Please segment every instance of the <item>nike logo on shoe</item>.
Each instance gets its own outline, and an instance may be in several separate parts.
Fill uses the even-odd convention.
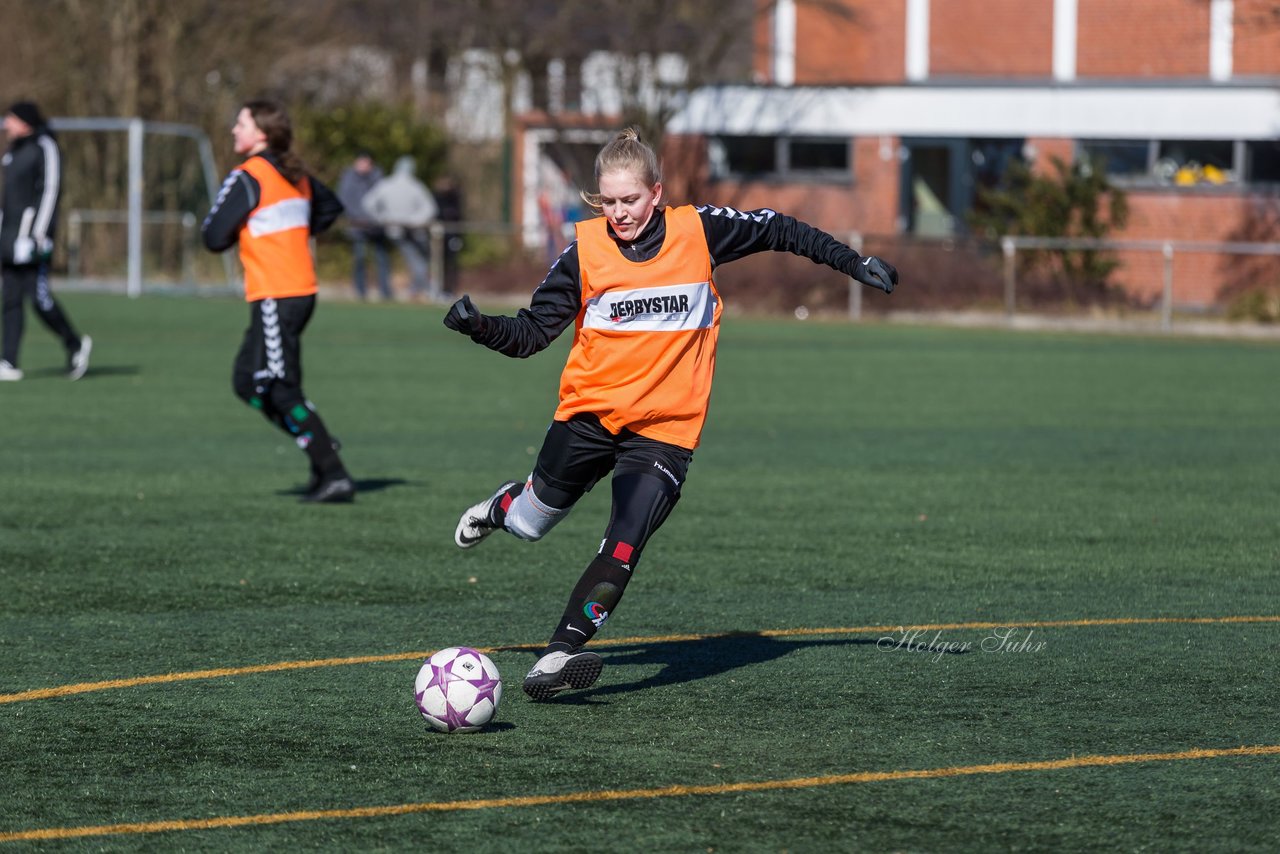
[[[492,516],[495,504],[500,501],[504,493],[517,483],[509,480],[487,499],[467,509],[462,515],[455,530],[455,544],[462,548],[470,548],[500,528],[493,520]]]
[[[460,532],[458,535],[458,539],[465,543],[470,543],[477,542],[485,537],[485,535],[473,536],[469,536]],[[477,523],[483,521],[478,519],[473,518],[467,523],[469,527],[475,527]]]

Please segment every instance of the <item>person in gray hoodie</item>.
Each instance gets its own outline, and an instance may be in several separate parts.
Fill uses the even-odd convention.
[[[428,227],[438,216],[438,206],[430,191],[415,175],[416,163],[411,156],[402,156],[396,160],[392,174],[377,182],[364,197],[363,209],[384,228],[387,236],[397,247],[411,270],[411,298],[438,300],[438,289],[432,286],[429,265],[430,250]]]

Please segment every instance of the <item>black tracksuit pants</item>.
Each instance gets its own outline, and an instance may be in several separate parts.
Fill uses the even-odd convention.
[[[69,355],[79,349],[80,338],[53,295],[49,285],[47,263],[16,266],[5,264],[3,268],[2,302],[3,350],[1,357],[14,367],[18,367],[19,352],[25,324],[25,302],[30,301],[40,319],[62,342]]]
[[[234,363],[232,381],[236,395],[263,414],[268,420],[293,438],[310,459],[313,472],[322,475],[346,475],[330,432],[302,390],[301,337],[315,309],[315,295],[283,298],[268,298],[250,303],[250,321]]]

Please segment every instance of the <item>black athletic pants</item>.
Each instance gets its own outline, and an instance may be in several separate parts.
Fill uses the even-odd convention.
[[[301,336],[315,310],[315,295],[274,299],[268,298],[250,303],[250,323],[234,363],[232,382],[235,394],[293,438],[311,459],[313,470],[319,473],[336,473],[342,469],[332,437],[302,390]]]
[[[80,347],[80,339],[53,295],[49,285],[47,263],[18,266],[4,264],[2,291],[3,359],[16,368],[25,324],[25,301],[31,301],[38,317],[62,342],[69,356]]]
[[[577,648],[590,639],[617,607],[648,540],[665,521],[678,499],[693,454],[690,450],[625,431],[617,435],[609,433],[594,416],[585,415],[551,425],[533,472],[533,492],[541,502],[554,508],[567,509],[611,470],[612,509],[600,549],[572,590],[563,616],[552,634],[547,650]]]
[[[567,421],[552,422],[532,473],[534,493],[540,502],[554,508],[567,509],[606,475],[613,471],[613,504],[602,553],[617,551],[620,558],[634,565],[644,544],[663,522],[678,499],[692,456],[692,451],[625,430],[616,435],[607,431],[594,415],[578,415]],[[617,549],[619,542],[627,548]]]

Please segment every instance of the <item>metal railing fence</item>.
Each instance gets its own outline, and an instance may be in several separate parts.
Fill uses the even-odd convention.
[[[1172,330],[1174,307],[1174,259],[1178,253],[1194,253],[1232,255],[1280,256],[1280,243],[1217,242],[1172,240],[1117,240],[1020,236],[1005,236],[999,241],[1004,260],[1004,303],[1006,316],[1011,318],[1017,314],[1017,253],[1021,250],[1160,252],[1162,259],[1162,285],[1159,309],[1161,329]]]
[[[1019,253],[1040,251],[1150,253],[1160,257],[1160,290],[1153,307],[1159,318],[1159,326],[1166,331],[1173,329],[1175,312],[1177,307],[1174,272],[1176,258],[1190,254],[1228,256],[1280,257],[1280,242],[1222,242],[1164,239],[1142,240],[1118,240],[1007,235],[997,241],[925,240],[917,241],[898,235],[866,235],[853,231],[845,237],[850,246],[862,252],[893,251],[891,258],[909,255],[911,249],[956,254],[966,249],[973,256],[998,258],[998,263],[984,265],[972,273],[987,282],[987,273],[1000,278],[981,290],[985,293],[997,293],[1004,316],[1011,320],[1020,313],[1019,301],[1022,296],[1019,268]],[[849,278],[848,283],[848,317],[855,321],[864,318],[864,286]],[[911,287],[910,279],[903,286]]]

